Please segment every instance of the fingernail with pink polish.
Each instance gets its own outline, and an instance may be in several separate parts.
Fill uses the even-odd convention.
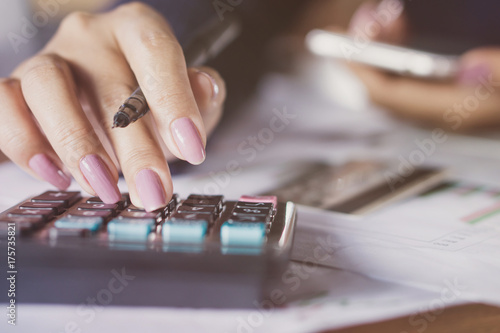
[[[467,68],[463,68],[458,75],[458,81],[464,85],[476,85],[481,83],[480,79],[487,79],[492,73],[490,67],[486,64],[479,64]]]
[[[158,175],[153,171],[148,169],[144,169],[138,173],[135,178],[136,187],[141,200],[145,210],[149,212],[156,210],[163,207],[167,204],[165,192],[160,179]]]
[[[198,69],[196,71],[199,75],[200,79],[201,77],[200,84],[205,87],[206,87],[207,90],[211,90],[212,94],[211,95],[211,99],[214,100],[216,99],[219,93],[220,89],[214,77],[213,77],[208,73]]]
[[[184,117],[186,118],[180,118],[174,121],[171,126],[171,130],[175,141],[181,153],[185,160],[194,165],[201,164],[205,159],[206,153],[199,133],[196,127],[190,118]]]
[[[60,168],[56,166],[53,162],[47,155],[43,154],[37,154],[30,159],[28,163],[30,168],[43,179],[59,189],[60,190],[66,190],[70,186],[71,182],[71,178],[63,172]]]
[[[83,174],[90,185],[103,202],[109,204],[115,203],[121,200],[121,196],[116,182],[114,181],[108,168],[102,159],[96,155],[88,155],[80,160],[80,169]]]

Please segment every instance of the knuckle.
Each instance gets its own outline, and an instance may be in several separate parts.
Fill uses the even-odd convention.
[[[76,11],[69,14],[63,19],[61,23],[60,28],[64,30],[66,29],[75,30],[88,30],[95,16],[89,13]]]
[[[1,145],[5,151],[8,151],[14,153],[23,151],[29,144],[30,138],[25,134],[21,128],[10,128],[3,138]]]
[[[173,52],[178,54],[182,54],[182,50],[180,45],[171,34],[167,31],[156,29],[148,29],[140,32],[139,37],[139,45],[148,50],[152,50],[160,48],[166,52]]]
[[[57,55],[51,54],[46,54],[37,56],[29,60],[25,65],[25,70],[21,80],[26,83],[30,85],[34,81],[44,80],[44,79],[58,75],[64,70],[65,63],[63,59]]]
[[[99,143],[99,141],[93,129],[86,127],[82,127],[72,128],[74,124],[60,124],[54,134],[54,136],[57,141],[67,152],[76,153],[83,155],[96,150]]]
[[[152,150],[140,149],[134,149],[136,150],[128,151],[125,156],[120,157],[120,163],[124,169],[128,170],[132,170],[141,169],[150,165],[162,165],[160,160],[164,160],[163,154],[160,152],[156,152]]]
[[[116,111],[121,104],[129,97],[134,90],[131,86],[125,84],[121,84],[116,86],[112,89],[105,90],[101,92],[100,102],[101,108],[105,111]]]
[[[182,92],[177,91],[173,92],[165,93],[163,89],[155,89],[149,97],[148,102],[154,107],[160,108],[164,110],[167,110],[173,107],[180,105],[189,105],[189,98]]]

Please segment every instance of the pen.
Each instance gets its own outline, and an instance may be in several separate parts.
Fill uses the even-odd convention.
[[[218,54],[238,36],[240,31],[240,26],[238,21],[234,18],[227,18],[222,22],[217,20],[211,23],[185,47],[185,53],[186,63],[188,67],[201,65]],[[140,87],[138,87],[132,94],[120,107],[118,111],[114,116],[112,129],[118,127],[123,128],[143,117],[149,110],[146,99]]]

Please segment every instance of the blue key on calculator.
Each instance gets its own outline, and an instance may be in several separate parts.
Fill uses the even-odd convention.
[[[192,194],[182,200],[175,194],[165,208],[150,213],[131,204],[128,194],[123,194],[121,202],[111,205],[105,204],[97,197],[85,198],[78,192],[50,191],[28,199],[0,214],[0,247],[7,247],[7,236],[15,234],[18,251],[16,259],[23,272],[17,276],[21,287],[15,296],[20,303],[82,304],[88,296],[107,288],[112,278],[127,282],[121,293],[113,294],[113,305],[233,308],[254,307],[254,303],[265,299],[274,282],[280,279],[289,262],[296,220],[296,208],[292,202],[279,202],[275,196],[242,196],[237,200],[225,200],[222,195]]]

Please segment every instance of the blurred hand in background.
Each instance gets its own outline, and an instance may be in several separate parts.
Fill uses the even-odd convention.
[[[491,126],[500,125],[500,46],[473,49],[462,55],[460,59],[460,72],[457,78],[449,82],[443,82],[411,78],[392,74],[363,65],[349,63],[349,67],[353,70],[365,85],[373,102],[387,109],[396,116],[412,119],[430,126],[439,126],[446,130],[465,131],[485,126]],[[403,3],[397,0],[386,0],[379,2],[366,2],[360,5],[349,22],[348,33],[354,36],[361,34],[374,40],[392,44],[404,44],[411,33],[408,23]],[[387,19],[387,14],[391,12],[392,16]],[[429,8],[430,14],[433,8]]]

